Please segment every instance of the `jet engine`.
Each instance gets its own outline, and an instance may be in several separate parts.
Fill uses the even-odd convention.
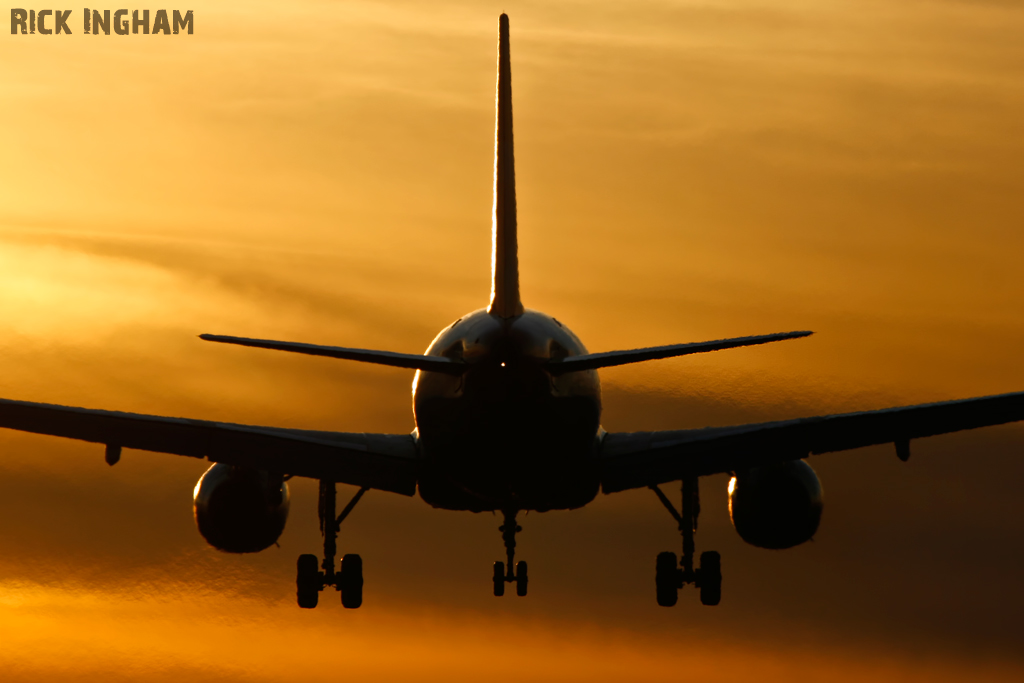
[[[754,468],[738,473],[729,482],[729,511],[733,526],[744,541],[755,546],[771,549],[785,549],[801,544],[812,538],[819,525],[823,505],[821,485],[813,469],[803,460],[794,460],[778,464]]]
[[[199,480],[194,490],[194,515],[198,529],[209,544],[222,551],[236,553],[258,552],[275,543],[284,529],[289,509],[289,494],[288,487],[282,476],[259,470],[218,463],[210,467]]]

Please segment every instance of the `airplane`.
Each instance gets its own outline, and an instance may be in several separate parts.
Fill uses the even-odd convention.
[[[655,597],[659,606],[675,606],[680,588],[693,584],[703,605],[719,605],[722,579],[720,554],[705,550],[695,562],[700,476],[729,473],[728,502],[732,525],[745,542],[762,548],[785,549],[809,541],[818,529],[823,505],[821,484],[805,457],[893,442],[899,460],[909,459],[911,439],[1024,420],[1024,392],[885,409],[715,428],[612,434],[601,428],[600,368],[807,337],[812,332],[798,331],[592,354],[560,320],[524,307],[519,288],[509,28],[508,16],[499,17],[490,302],[442,329],[422,355],[205,334],[202,340],[404,368],[416,371],[412,386],[415,428],[411,434],[341,433],[213,422],[0,399],[0,427],[103,444],[107,464],[116,465],[124,448],[195,457],[213,462],[194,487],[194,518],[201,534],[214,548],[231,553],[260,552],[277,542],[289,514],[289,478],[307,477],[319,480],[319,516],[324,543],[322,557],[304,553],[297,560],[296,594],[299,608],[316,608],[320,593],[333,586],[345,608],[359,608],[363,601],[363,569],[360,555],[347,553],[336,563],[339,527],[368,490],[418,496],[433,508],[501,514],[506,560],[493,562],[493,594],[501,597],[510,583],[525,597],[529,579],[527,562],[515,560],[518,512],[577,509],[603,494],[648,487],[674,518],[682,538],[682,553],[660,552],[655,561]],[[337,483],[360,487],[338,515]],[[660,486],[680,481],[681,506],[677,509]]]

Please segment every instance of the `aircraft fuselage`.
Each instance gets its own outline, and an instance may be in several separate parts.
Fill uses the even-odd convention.
[[[576,335],[554,318],[533,310],[507,319],[481,309],[464,316],[437,335],[425,354],[465,361],[470,367],[460,376],[418,371],[413,384],[413,407],[424,463],[419,485],[420,496],[433,507],[479,511],[513,509],[524,510],[569,509],[584,506],[596,496],[599,484],[591,456],[599,438],[601,407],[600,381],[595,370],[552,375],[542,366],[545,361],[588,353]]]

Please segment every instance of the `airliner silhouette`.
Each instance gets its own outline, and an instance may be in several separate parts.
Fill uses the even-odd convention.
[[[809,540],[818,529],[822,508],[821,486],[805,457],[892,442],[899,459],[908,460],[911,439],[1024,419],[1024,392],[872,411],[728,427],[637,433],[606,433],[601,427],[599,368],[805,337],[812,333],[801,331],[590,354],[578,338],[556,318],[523,307],[519,289],[508,16],[499,18],[491,296],[488,307],[468,313],[440,332],[423,355],[203,334],[203,340],[415,369],[413,391],[415,428],[411,435],[344,433],[263,427],[0,400],[0,427],[106,444],[106,463],[116,464],[124,447],[207,459],[213,463],[195,486],[194,511],[198,529],[211,545],[226,552],[258,552],[275,543],[284,529],[289,507],[288,479],[295,476],[318,479],[324,556],[300,555],[297,564],[297,596],[299,607],[314,608],[324,588],[335,587],[347,609],[362,605],[362,561],[358,554],[345,554],[336,570],[338,527],[369,489],[419,496],[431,506],[450,510],[502,512],[506,561],[493,563],[493,594],[500,596],[511,582],[520,596],[527,595],[528,564],[515,561],[517,513],[580,508],[603,493],[650,487],[679,524],[683,553],[663,552],[655,560],[657,604],[673,606],[683,585],[694,584],[704,605],[719,604],[722,578],[719,553],[707,551],[695,562],[695,534],[699,512],[698,482],[701,476],[730,472],[729,509],[734,528],[746,542],[764,548],[789,548]],[[336,483],[361,487],[341,513],[337,514]],[[681,481],[681,509],[677,509],[658,486]]]

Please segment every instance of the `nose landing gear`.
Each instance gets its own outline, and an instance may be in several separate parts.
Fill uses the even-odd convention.
[[[320,564],[322,571],[318,570],[318,557],[312,554],[300,555],[297,562],[297,577],[296,581],[298,605],[302,608],[311,609],[317,607],[319,593],[328,586],[334,586],[341,594],[341,601],[344,608],[353,609],[361,607],[363,582],[361,557],[357,554],[344,554],[337,573],[334,568],[337,549],[336,541],[342,521],[348,516],[368,489],[364,487],[357,492],[341,513],[336,518],[336,484],[332,481],[321,480],[319,505],[321,529],[324,539],[324,557]]]
[[[687,584],[694,584],[699,590],[701,603],[705,605],[718,605],[721,597],[721,584],[722,578],[719,552],[709,551],[701,553],[699,567],[694,568],[695,536],[700,508],[698,477],[689,477],[682,480],[682,515],[678,512],[661,490],[655,485],[650,487],[677,522],[683,539],[683,552],[678,564],[676,554],[672,552],[663,552],[658,555],[656,565],[656,593],[658,605],[669,607],[676,605],[679,590]]]
[[[528,579],[528,567],[525,561],[514,562],[515,549],[516,543],[515,534],[523,529],[516,522],[517,510],[503,510],[504,523],[499,529],[502,533],[507,555],[507,574],[506,570],[506,563],[499,561],[493,563],[493,580],[494,596],[499,597],[504,596],[505,583],[516,583],[516,594],[521,597],[527,595]]]

